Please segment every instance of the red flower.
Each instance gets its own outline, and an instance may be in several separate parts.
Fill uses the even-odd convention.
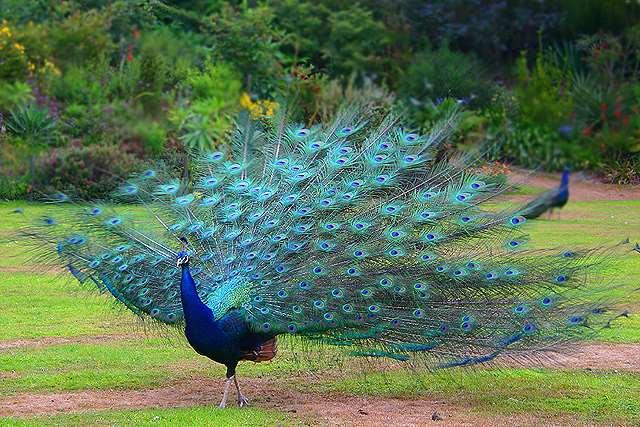
[[[626,115],[625,115],[622,120],[623,120],[623,124],[626,128],[629,124],[630,122],[630,116]]]
[[[614,111],[614,115],[616,119],[620,120],[622,116],[622,114],[621,110],[617,109]]]
[[[602,112],[606,112],[608,109],[608,105],[605,103],[601,103],[600,105],[600,109]]]
[[[591,136],[592,134],[592,129],[590,127],[586,127],[582,130],[582,134],[587,137]]]
[[[131,45],[129,45],[127,49],[127,55],[126,57],[128,62],[131,62],[133,59],[133,46]]]

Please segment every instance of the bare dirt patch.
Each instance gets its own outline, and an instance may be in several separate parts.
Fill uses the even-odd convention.
[[[87,336],[65,337],[48,337],[32,339],[26,339],[8,340],[0,341],[0,351],[21,348],[37,348],[55,345],[72,344],[89,344],[109,342],[116,340],[143,338],[143,335],[129,334],[110,334],[106,335],[95,335]]]
[[[19,265],[15,266],[8,266],[0,267],[0,273],[20,273],[43,274],[60,274],[65,273],[64,269],[54,266],[48,266],[26,265]]]
[[[570,201],[592,201],[603,200],[607,201],[616,200],[640,200],[640,185],[617,185],[604,183],[597,179],[586,175],[582,173],[575,173],[571,175],[570,190]],[[524,184],[545,189],[550,189],[558,186],[560,181],[560,174],[542,173],[531,174],[526,171],[515,169],[509,175],[509,181],[520,184]],[[531,196],[518,196],[518,199],[526,199],[531,198]]]
[[[560,369],[579,369],[605,371],[617,371],[636,372],[640,373],[640,344],[619,344],[594,343],[590,344],[581,344],[572,349],[568,354],[551,352],[543,353],[535,357],[534,360],[526,359],[512,358],[513,362],[524,367]]]
[[[252,400],[252,404],[258,407],[274,409],[285,412],[302,422],[325,425],[405,426],[424,425],[443,420],[447,425],[471,426],[528,425],[545,424],[545,418],[533,418],[526,414],[510,416],[494,415],[481,416],[473,413],[472,408],[446,401],[428,398],[412,400],[332,394],[301,393],[281,388],[275,388],[271,380],[242,379],[241,383],[243,390]],[[146,390],[130,390],[84,391],[48,394],[26,394],[0,400],[0,416],[19,416],[49,415],[76,412],[106,410],[200,406],[211,406],[214,411],[221,394],[222,380],[193,379],[164,387]],[[557,425],[571,425],[571,420],[554,418],[546,420]]]
[[[410,399],[350,395],[335,393],[299,392],[300,384],[310,384],[318,381],[318,377],[302,374],[289,379],[241,378],[241,386],[254,405],[263,408],[271,408],[290,413],[292,417],[302,422],[325,425],[363,425],[370,426],[395,425],[404,426],[425,425],[440,421],[445,425],[473,426],[530,425],[575,425],[581,423],[576,419],[546,415],[517,414],[513,415],[477,414],[468,403],[430,397]],[[169,408],[195,406],[216,406],[221,395],[222,379],[192,378],[171,383],[165,386],[146,390],[89,390],[53,393],[26,393],[0,399],[0,416],[27,417],[75,412],[151,408]],[[593,343],[582,346],[569,356],[553,355],[533,362],[526,360],[514,361],[520,366],[574,369],[640,371],[640,344],[607,344]],[[106,336],[101,339],[108,339],[113,336]]]

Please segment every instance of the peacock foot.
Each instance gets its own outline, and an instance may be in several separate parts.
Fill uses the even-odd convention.
[[[239,395],[241,396],[238,396],[237,401],[239,407],[245,407],[249,406],[249,402],[247,398],[243,395]]]
[[[236,377],[235,375],[232,377],[236,388],[238,406],[242,408],[243,407],[249,406],[249,402],[247,398],[241,393],[239,385]]]
[[[229,388],[231,384],[232,380],[231,378],[227,378],[225,381],[223,396],[221,401],[219,405],[219,408],[225,408],[226,406],[227,401],[229,392]]]

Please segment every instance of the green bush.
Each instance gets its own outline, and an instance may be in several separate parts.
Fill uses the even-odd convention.
[[[23,199],[29,194],[31,187],[26,176],[24,177],[9,177],[0,175],[0,199],[11,200]]]
[[[170,120],[179,132],[184,145],[193,149],[205,149],[210,148],[214,145],[214,141],[222,136],[231,126],[233,116],[239,109],[239,98],[242,85],[236,71],[224,63],[216,64],[208,63],[203,70],[192,69],[181,88],[184,102],[175,106],[169,113]]]
[[[503,134],[499,147],[501,158],[528,168],[540,168],[550,171],[557,171],[567,166],[577,169],[587,169],[595,167],[600,164],[600,154],[592,142],[588,140],[565,139],[558,132],[547,127],[539,127],[522,123],[516,123],[513,127]]]
[[[346,76],[356,73],[380,73],[388,59],[385,54],[385,50],[389,43],[389,39],[383,24],[375,19],[372,12],[357,5],[353,5],[345,9],[331,14],[329,18],[329,35],[324,53],[333,74]]]
[[[26,83],[17,81],[12,83],[7,81],[0,81],[0,111],[6,111],[14,109],[26,104],[33,100],[33,97],[31,87]]]
[[[76,104],[87,105],[104,104],[107,100],[108,93],[100,80],[105,78],[106,64],[102,63],[93,63],[80,65],[74,64],[69,65],[63,74],[57,78],[51,79],[50,84],[50,92],[52,96],[59,101],[66,104]]]
[[[279,45],[281,41],[281,35],[271,24],[273,20],[273,11],[267,6],[248,7],[245,1],[241,7],[233,7],[227,3],[220,12],[212,16],[210,30],[213,34],[212,42],[215,47],[213,52],[215,60],[232,64],[243,73],[244,83],[248,91],[259,92],[260,96],[270,94],[274,87],[274,81],[282,76],[283,70],[279,60]]]
[[[6,125],[8,133],[30,145],[36,145],[49,144],[53,139],[56,126],[56,122],[47,109],[41,108],[30,104],[25,106],[12,110],[6,121]]]
[[[140,121],[135,124],[132,130],[132,134],[140,139],[145,152],[155,156],[159,155],[162,152],[166,138],[166,131],[160,123],[148,121]]]
[[[55,149],[39,158],[34,179],[34,187],[45,194],[54,191],[61,191],[84,199],[99,198],[104,198],[120,184],[122,179],[127,176],[138,166],[138,162],[133,155],[125,152],[121,147],[114,145],[77,146],[73,145],[60,149]]]
[[[399,82],[399,95],[405,99],[409,99],[415,104],[422,105],[448,98],[455,98],[472,107],[482,107],[489,101],[492,90],[492,85],[481,62],[472,55],[450,50],[448,46],[444,45],[434,50],[428,49],[422,51],[416,55]]]
[[[109,16],[94,8],[85,12],[75,11],[63,20],[51,25],[49,33],[53,54],[57,61],[63,65],[91,63],[109,55],[114,47],[108,30],[110,25]]]
[[[516,75],[517,79],[514,91],[518,109],[519,120],[532,126],[546,128],[546,132],[553,132],[570,119],[573,109],[573,101],[568,92],[567,87],[568,79],[566,75],[545,56],[543,52],[538,52],[532,70],[528,67],[526,54],[523,52],[516,64]]]

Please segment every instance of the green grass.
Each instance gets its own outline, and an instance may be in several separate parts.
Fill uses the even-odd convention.
[[[0,272],[0,285],[3,296],[0,300],[0,339],[5,340],[21,338],[62,337],[124,333],[130,330],[135,317],[127,313],[119,313],[113,310],[111,301],[102,296],[93,294],[79,287],[77,282],[66,277],[57,277],[51,274],[9,273]]]
[[[231,408],[221,410],[216,407],[190,407],[188,408],[131,410],[91,412],[79,414],[60,415],[27,419],[8,418],[0,419],[0,425],[23,426],[97,425],[119,426],[124,425],[149,426],[255,426],[290,425],[295,424],[290,416],[277,411],[252,408],[245,408],[241,409]]]
[[[223,366],[195,353],[181,337],[154,338],[132,337],[128,339],[118,339],[95,343],[68,343],[32,348],[17,348],[0,351],[0,396],[28,392],[56,392],[89,389],[137,389],[161,386],[176,380],[183,380],[194,376],[220,379],[224,377],[225,370]],[[272,362],[256,364],[248,362],[241,363],[238,369],[240,377],[269,377],[277,380],[287,377],[293,372],[311,369],[323,369],[317,365],[309,365],[296,360],[292,352],[299,349],[284,342],[280,346],[279,356]]]
[[[412,398],[423,396],[438,398],[445,396],[451,401],[471,407],[479,413],[487,415],[493,413],[512,414],[525,413],[536,414],[573,415],[585,421],[610,422],[614,420],[631,425],[640,423],[640,374],[521,369],[477,369],[464,371],[456,370],[422,375],[418,378],[410,373],[372,374],[324,384],[317,386],[318,391],[335,391],[352,394]]]

